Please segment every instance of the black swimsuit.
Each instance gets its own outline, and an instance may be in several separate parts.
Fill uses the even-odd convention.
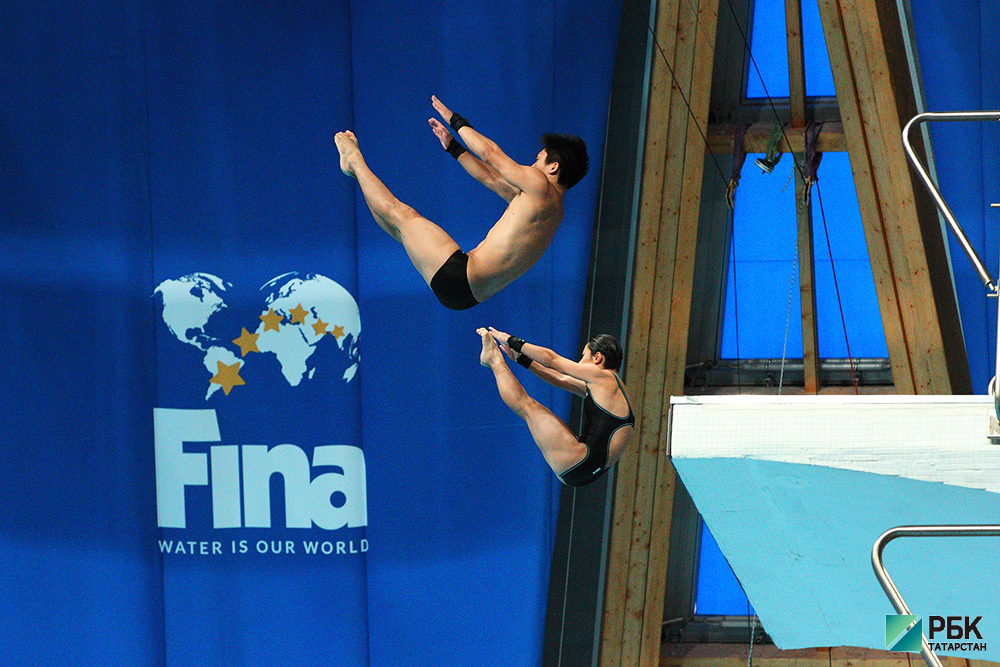
[[[582,486],[593,482],[606,472],[611,439],[616,431],[626,426],[635,426],[635,417],[618,375],[614,375],[629,407],[629,414],[623,418],[612,414],[595,403],[588,388],[584,403],[584,422],[578,439],[588,447],[588,455],[584,460],[559,475],[559,479],[565,484],[571,486]]]
[[[462,310],[470,308],[479,303],[473,295],[467,276],[468,255],[460,249],[455,251],[437,271],[430,282],[430,288],[444,306],[454,310]]]

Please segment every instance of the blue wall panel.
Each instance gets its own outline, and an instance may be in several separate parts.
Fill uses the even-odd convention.
[[[0,9],[3,100],[0,104],[0,276],[4,381],[0,385],[0,450],[3,460],[0,525],[0,660],[5,664],[128,664],[139,655],[155,663],[162,655],[162,582],[155,550],[156,526],[152,455],[152,380],[150,276],[144,148],[142,78],[141,15],[126,3],[109,3],[99,11],[81,3],[55,12],[42,3],[4,3]]]

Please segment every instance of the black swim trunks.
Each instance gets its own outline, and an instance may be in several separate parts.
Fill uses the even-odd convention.
[[[430,287],[444,307],[455,310],[462,310],[471,308],[479,303],[474,297],[470,287],[467,275],[468,255],[460,249],[455,251],[437,271],[430,282]]]
[[[588,390],[584,403],[584,422],[578,439],[588,447],[588,455],[583,461],[559,475],[559,479],[568,486],[584,486],[597,480],[609,469],[607,465],[611,440],[614,433],[621,428],[628,426],[634,427],[635,417],[626,395],[629,412],[626,417],[617,417],[597,404]],[[621,381],[616,372],[615,377],[620,389],[624,393]]]

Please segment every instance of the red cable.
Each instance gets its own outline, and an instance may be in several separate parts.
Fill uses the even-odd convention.
[[[828,251],[830,257],[831,267],[836,294],[845,337],[845,342],[847,349],[849,364],[851,372],[851,380],[856,394],[859,394],[858,385],[854,370],[853,361],[850,349],[845,318],[838,284],[826,220],[819,185],[817,179],[816,184],[817,193]]]

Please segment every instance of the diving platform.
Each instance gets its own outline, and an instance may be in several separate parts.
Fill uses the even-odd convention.
[[[873,543],[888,530],[901,526],[1000,524],[1000,448],[994,400],[992,396],[740,396],[677,396],[671,399],[670,453],[675,468],[771,638],[780,649],[845,646],[887,650],[886,617],[897,613],[872,570]],[[884,548],[884,565],[912,613],[922,618],[923,632],[936,654],[1000,662],[1000,536],[938,536],[894,541]],[[970,637],[948,636],[947,630],[931,631],[931,617],[981,617]]]

